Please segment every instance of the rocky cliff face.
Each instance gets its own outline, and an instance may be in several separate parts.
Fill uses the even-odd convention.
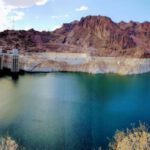
[[[5,31],[0,33],[0,47],[4,49],[8,49],[17,48],[22,52],[28,51],[28,52],[32,51],[34,52],[43,51],[43,52],[50,48],[48,47],[48,43],[51,38],[51,33],[49,32],[39,32],[32,29],[27,31],[22,30],[18,31],[10,30],[5,30]]]
[[[46,52],[44,51],[51,52],[74,52],[78,53],[81,52],[87,53],[93,56],[111,56],[116,57],[120,56],[129,57],[136,57],[140,58],[143,57],[145,58],[150,57],[150,22],[139,23],[137,22],[128,22],[130,23],[123,22],[117,23],[113,22],[110,18],[102,16],[90,16],[82,18],[80,21],[75,21],[71,23],[65,24],[60,28],[52,32],[39,32],[32,29],[28,31],[13,31],[7,30],[0,33],[0,46],[5,49],[16,47],[22,52],[30,51],[31,52]]]

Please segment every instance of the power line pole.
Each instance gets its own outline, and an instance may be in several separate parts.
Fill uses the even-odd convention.
[[[12,20],[12,29],[16,30],[15,29],[15,20],[13,15]]]

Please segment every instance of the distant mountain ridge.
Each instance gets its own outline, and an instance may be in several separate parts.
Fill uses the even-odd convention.
[[[124,56],[125,57],[150,58],[150,22],[146,22],[140,23],[131,21],[127,23],[122,21],[118,23],[113,22],[110,18],[103,16],[89,16],[83,17],[80,21],[76,21],[69,23],[65,24],[60,28],[52,32],[48,32],[44,31],[42,32],[36,31],[32,29],[27,31],[19,30],[21,31],[7,30],[0,33],[0,48],[7,49],[11,48],[16,47],[22,52],[28,51],[33,52],[43,52],[47,51],[60,52],[83,52],[88,53],[95,56],[109,56],[120,57]]]

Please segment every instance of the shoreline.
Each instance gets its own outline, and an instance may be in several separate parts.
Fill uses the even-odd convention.
[[[33,53],[21,55],[19,55],[19,66],[20,70],[22,70],[26,72],[42,73],[55,72],[59,72],[63,71],[68,72],[82,72],[96,74],[113,73],[123,75],[139,74],[144,73],[150,72],[150,58],[136,58],[116,57],[99,57],[91,56],[85,53],[60,53],[50,52],[48,53]]]

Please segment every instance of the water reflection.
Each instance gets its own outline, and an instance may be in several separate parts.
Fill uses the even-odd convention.
[[[8,76],[12,78],[12,81],[17,82],[19,78],[20,73],[12,73],[8,70],[4,70],[6,71],[0,71],[0,78],[4,78]]]

